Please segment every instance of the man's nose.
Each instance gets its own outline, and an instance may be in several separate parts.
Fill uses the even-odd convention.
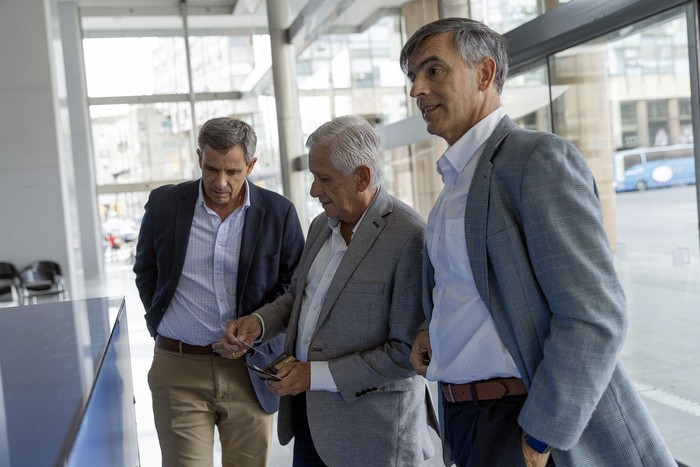
[[[427,94],[428,90],[424,80],[417,76],[413,82],[412,82],[410,90],[410,95],[412,98],[416,98],[419,96]]]
[[[316,198],[320,197],[320,189],[318,188],[318,184],[316,180],[313,180],[311,184],[310,191],[309,193],[311,197]]]
[[[225,172],[218,172],[215,180],[215,184],[220,187],[224,186],[226,185],[228,181],[227,176]]]

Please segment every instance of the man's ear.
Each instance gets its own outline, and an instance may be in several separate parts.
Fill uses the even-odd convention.
[[[492,57],[486,57],[481,63],[478,70],[479,74],[479,89],[482,91],[486,91],[492,84],[494,82],[496,70],[496,64]]]
[[[363,165],[354,170],[357,177],[357,188],[358,192],[362,192],[366,190],[370,186],[371,180],[371,170],[367,165]]]
[[[246,176],[249,176],[253,169],[257,161],[257,158],[253,157],[250,162],[246,165]]]

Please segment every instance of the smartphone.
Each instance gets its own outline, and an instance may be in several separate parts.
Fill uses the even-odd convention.
[[[281,378],[272,373],[265,370],[261,369],[257,366],[246,363],[247,367],[257,374],[258,377],[264,380],[281,381]]]
[[[265,368],[265,371],[272,374],[276,374],[282,367],[290,363],[298,361],[294,356],[292,356],[284,353],[279,356],[271,363]]]

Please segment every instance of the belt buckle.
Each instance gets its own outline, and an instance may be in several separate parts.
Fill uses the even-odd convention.
[[[455,403],[455,400],[454,395],[452,389],[452,384],[449,384],[448,382],[447,386],[449,395],[448,401],[452,403]]]

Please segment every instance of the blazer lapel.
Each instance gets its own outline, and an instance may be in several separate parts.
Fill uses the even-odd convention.
[[[321,325],[328,315],[330,310],[358,266],[364,258],[386,225],[383,216],[390,212],[392,207],[392,199],[381,187],[374,201],[366,213],[359,227],[355,233],[330,285],[317,321],[316,330]]]
[[[297,267],[295,274],[296,279],[295,290],[296,295],[292,311],[286,333],[288,337],[285,342],[285,352],[291,355],[294,354],[298,329],[298,325],[305,285],[312,264],[316,256],[330,234],[331,230],[328,224],[328,218],[322,214],[311,226],[307,236],[304,254],[300,263]]]
[[[182,192],[182,196],[177,200],[176,209],[176,213],[174,221],[174,225],[173,252],[172,250],[173,259],[171,277],[180,277],[185,259],[195,208],[196,201],[199,193],[199,184],[202,180],[198,180],[190,185]],[[176,285],[178,281],[173,281]]]
[[[489,302],[486,240],[489,210],[488,211],[491,179],[493,164],[493,159],[498,152],[499,145],[515,125],[508,116],[504,116],[488,139],[484,150],[477,165],[468,194],[468,200],[465,207],[465,237],[468,254],[477,289],[482,299],[488,306]]]
[[[242,235],[238,262],[236,292],[236,313],[239,313],[241,301],[244,295],[248,280],[254,251],[257,245],[265,212],[265,209],[262,203],[262,198],[256,186],[249,182],[248,185],[250,200],[250,205],[246,211]]]

